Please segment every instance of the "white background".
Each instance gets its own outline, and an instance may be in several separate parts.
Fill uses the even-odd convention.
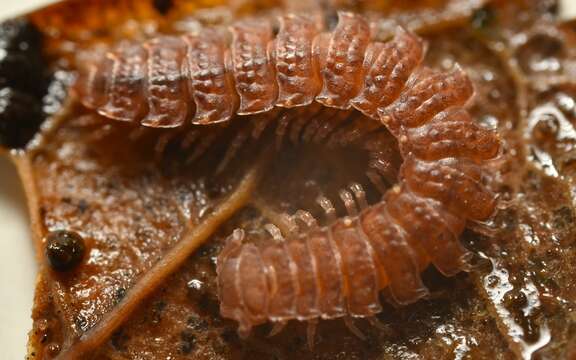
[[[36,267],[29,229],[27,213],[22,190],[14,168],[6,158],[0,156],[0,350],[0,359],[23,359],[26,353],[27,333],[31,328],[32,322],[30,317],[32,304]],[[0,0],[0,18],[17,15],[34,7],[49,2],[40,0]]]
[[[33,295],[35,273],[37,268],[35,262],[31,239],[29,234],[27,213],[21,188],[15,170],[6,158],[0,158],[0,359],[23,359],[26,352],[27,333],[31,328],[31,321],[30,317]],[[0,0],[0,19],[16,15],[52,1],[46,0]],[[565,16],[569,17],[576,16],[576,0],[563,0],[564,4],[563,8]]]
[[[35,261],[30,233],[26,206],[22,190],[15,170],[11,163],[4,157],[0,157],[0,360],[24,359],[26,354],[27,334],[32,325],[31,314],[35,276],[37,268]],[[0,0],[0,19],[17,15],[41,5],[55,1],[39,0]]]
[[[0,358],[9,360],[14,359],[23,359],[26,353],[27,333],[31,328],[32,322],[30,317],[32,304],[36,267],[29,229],[27,212],[21,187],[14,168],[6,158],[0,157],[0,350]],[[0,0],[0,18],[17,15],[49,1],[44,0]]]

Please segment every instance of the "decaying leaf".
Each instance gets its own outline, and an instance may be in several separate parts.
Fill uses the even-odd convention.
[[[9,152],[18,168],[27,193],[40,271],[37,284],[28,359],[43,359],[89,354],[104,359],[198,358],[203,359],[410,359],[424,358],[487,359],[568,359],[576,356],[576,288],[572,269],[576,266],[576,147],[576,58],[575,53],[576,24],[558,22],[556,1],[529,1],[417,1],[408,6],[400,1],[365,2],[344,0],[328,2],[281,1],[66,1],[28,15],[22,21],[42,33],[43,64],[30,65],[43,71],[36,77],[48,83],[46,97],[8,83],[6,87],[23,94],[6,103],[18,105],[0,115],[0,142],[10,148],[20,148],[33,134],[40,111],[21,104],[42,105],[48,119],[24,149]],[[276,154],[276,144],[267,135],[243,148],[223,170],[217,169],[229,146],[246,125],[196,129],[192,137],[183,130],[144,130],[103,119],[64,94],[79,58],[93,56],[120,39],[144,40],[160,33],[190,32],[202,26],[225,26],[242,16],[273,17],[284,12],[314,8],[330,20],[339,8],[362,12],[370,19],[374,38],[387,39],[397,21],[418,32],[428,41],[427,65],[447,70],[458,62],[472,78],[476,92],[470,111],[481,124],[497,130],[504,144],[501,156],[493,161],[494,177],[488,180],[499,195],[499,210],[487,224],[471,224],[463,240],[475,255],[475,270],[447,279],[431,269],[423,274],[431,297],[409,306],[397,308],[387,305],[379,316],[384,328],[375,328],[359,320],[357,324],[368,339],[362,340],[350,333],[340,321],[320,321],[317,344],[312,351],[307,347],[305,326],[295,321],[275,337],[267,337],[270,328],[260,327],[246,340],[237,338],[235,324],[219,317],[214,261],[228,235],[239,226],[259,237],[265,222],[281,222],[281,215],[303,209],[314,212],[317,196],[337,197],[338,191],[351,182],[366,183],[367,153],[358,143],[335,147],[304,141],[286,145]],[[70,272],[53,271],[45,255],[46,235],[59,229],[80,233],[86,249],[82,264]],[[34,114],[22,127],[4,126],[8,114],[18,113],[24,106]],[[335,114],[319,112],[318,119],[331,119]],[[275,121],[280,111],[267,114]],[[248,122],[256,116],[239,119]]]

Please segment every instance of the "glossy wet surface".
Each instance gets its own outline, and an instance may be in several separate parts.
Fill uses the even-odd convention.
[[[505,144],[503,157],[494,163],[493,187],[501,194],[502,208],[491,222],[465,234],[464,243],[476,253],[477,270],[447,279],[430,269],[423,276],[432,293],[431,298],[397,310],[387,304],[379,317],[386,329],[380,330],[358,320],[358,326],[369,338],[365,342],[352,335],[340,321],[321,322],[315,351],[307,350],[304,325],[294,322],[274,338],[266,338],[268,328],[261,326],[247,342],[237,338],[234,324],[219,318],[215,286],[214,259],[225,237],[239,225],[256,232],[265,221],[262,209],[291,212],[300,208],[314,211],[314,200],[321,191],[330,197],[350,181],[362,182],[375,198],[376,191],[365,178],[366,153],[356,148],[330,149],[317,145],[285,146],[266,171],[258,192],[267,206],[249,206],[223,225],[206,245],[186,262],[100,349],[100,358],[274,358],[330,359],[495,358],[567,358],[575,353],[574,306],[576,299],[573,271],[575,264],[575,198],[576,90],[574,86],[574,25],[555,26],[545,12],[551,2],[542,1],[525,9],[495,0],[495,10],[484,9],[458,29],[428,31],[429,51],[426,63],[448,69],[457,62],[467,70],[477,87],[471,113],[484,125],[498,130]],[[186,155],[169,148],[161,161],[155,160],[155,136],[131,137],[131,128],[107,125],[78,107],[72,107],[56,131],[45,139],[33,155],[32,168],[38,192],[42,231],[69,229],[82,233],[88,249],[84,264],[64,276],[44,271],[37,289],[32,340],[36,357],[54,355],[73,338],[87,331],[124,296],[132,284],[177,241],[186,223],[200,224],[205,216],[235,185],[262,147],[259,142],[244,150],[222,174],[214,175],[219,152],[214,149],[193,165],[185,164]],[[216,20],[226,15],[202,10],[196,18]],[[49,45],[63,52],[60,39]],[[194,20],[189,19],[178,26],[194,27]],[[280,180],[289,180],[290,186],[279,186]]]

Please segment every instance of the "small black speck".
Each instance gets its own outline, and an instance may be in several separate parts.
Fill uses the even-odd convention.
[[[200,247],[200,249],[198,251],[199,256],[202,257],[208,257],[214,255],[214,254],[216,250],[213,246],[207,244]]]
[[[78,211],[83,214],[84,213],[88,210],[89,206],[86,200],[82,199],[78,202],[77,208],[78,206]]]
[[[119,302],[125,297],[126,293],[126,289],[122,287],[121,287],[117,289],[115,295],[116,301]]]
[[[547,0],[540,2],[539,5],[541,12],[549,13],[550,14],[554,15],[558,15],[560,9],[560,5],[558,1],[554,0]]]
[[[473,14],[471,19],[472,27],[479,30],[485,29],[493,24],[495,16],[493,10],[490,6],[486,6],[480,9],[479,9]]]
[[[276,37],[278,34],[280,30],[280,27],[278,22],[275,22],[272,26],[273,37]]]
[[[299,336],[295,336],[292,340],[292,341],[294,348],[300,348],[304,346],[305,345],[305,341],[303,337]]]
[[[191,332],[187,331],[182,331],[180,335],[181,340],[180,343],[180,348],[182,353],[185,354],[190,354],[194,347],[195,343],[195,338],[193,334]]]
[[[338,24],[338,13],[332,9],[325,11],[324,21],[326,25],[326,30],[327,28],[329,32],[335,29]]]
[[[120,329],[113,334],[111,338],[111,343],[114,348],[118,351],[122,352],[127,350],[126,343],[129,338],[128,337],[123,331],[124,330]]]
[[[567,206],[560,207],[562,208],[554,210],[554,226],[558,229],[564,229],[568,228],[573,225],[575,221],[575,217],[573,212],[571,208]]]
[[[187,320],[187,327],[192,330],[197,331],[204,331],[208,329],[208,323],[203,319],[197,316],[190,316]]]
[[[88,320],[85,316],[81,315],[77,315],[79,316],[76,316],[74,322],[75,324],[80,330],[84,332],[88,330],[89,327]]]
[[[166,303],[163,301],[158,301],[153,304],[152,309],[152,324],[156,324],[160,323],[162,315],[162,313],[166,306]]]
[[[227,329],[222,332],[220,336],[221,336],[222,340],[228,343],[230,343],[236,341],[238,338],[236,331],[232,329]]]
[[[160,14],[165,15],[168,13],[173,6],[173,0],[153,0],[153,5],[154,7]]]

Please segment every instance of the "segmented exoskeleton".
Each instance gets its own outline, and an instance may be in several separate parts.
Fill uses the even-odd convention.
[[[77,89],[83,103],[107,117],[154,127],[179,127],[189,119],[195,124],[210,124],[227,121],[235,115],[247,115],[271,111],[273,107],[302,107],[316,102],[326,107],[344,110],[354,108],[377,122],[383,123],[398,141],[403,162],[397,184],[386,192],[380,202],[368,207],[362,188],[356,185],[340,193],[350,216],[336,218],[333,204],[325,198],[319,200],[328,215],[328,224],[320,227],[307,211],[298,211],[293,220],[302,226],[289,234],[282,234],[273,226],[267,227],[274,240],[263,246],[242,242],[245,236],[241,229],[236,231],[218,257],[217,267],[222,316],[239,322],[241,335],[247,335],[253,326],[270,321],[282,324],[291,319],[311,321],[310,335],[318,318],[370,317],[381,311],[379,292],[386,288],[397,303],[407,304],[422,298],[427,292],[420,278],[421,271],[431,263],[446,276],[453,275],[466,267],[467,252],[458,240],[468,220],[481,221],[491,216],[495,207],[495,198],[484,182],[485,163],[499,152],[499,140],[495,134],[477,125],[463,107],[473,94],[473,87],[465,72],[457,66],[450,72],[440,72],[421,65],[425,51],[424,43],[415,35],[399,28],[391,42],[371,42],[369,24],[359,15],[340,12],[338,26],[331,32],[322,32],[315,18],[303,15],[289,15],[281,17],[279,34],[274,39],[271,24],[261,21],[242,21],[231,27],[232,42],[229,48],[217,31],[209,30],[196,34],[152,40],[143,45],[124,44],[81,76]]]

